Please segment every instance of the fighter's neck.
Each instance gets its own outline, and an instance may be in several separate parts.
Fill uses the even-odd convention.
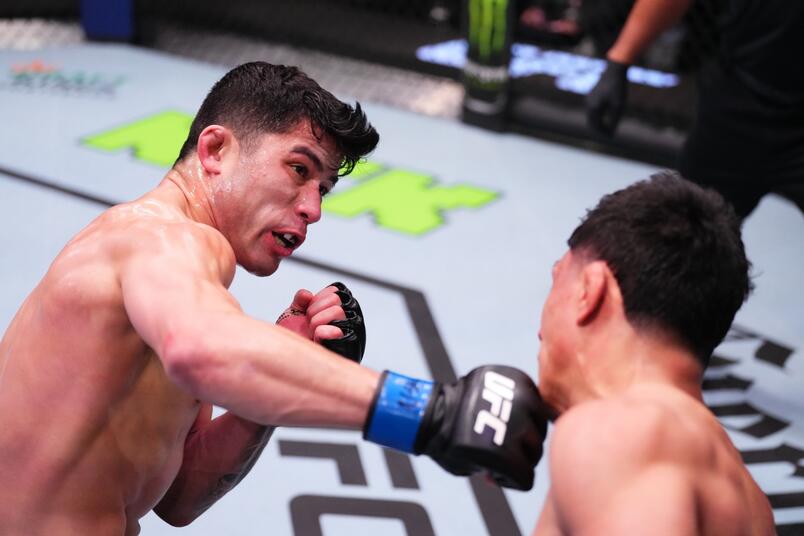
[[[585,364],[582,369],[584,378],[583,389],[579,389],[574,398],[574,403],[585,399],[613,397],[643,385],[662,385],[681,391],[698,400],[702,400],[701,385],[701,367],[690,353],[681,347],[649,339],[637,341],[629,341],[619,344],[615,341],[611,341],[595,355],[582,360]]]
[[[194,167],[187,164],[179,164],[168,172],[156,191],[169,198],[171,203],[176,205],[187,217],[197,222],[218,228],[213,209],[212,191],[209,186],[209,181],[205,180],[202,169],[198,166]]]

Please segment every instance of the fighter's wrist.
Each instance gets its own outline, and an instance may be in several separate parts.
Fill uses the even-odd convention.
[[[628,66],[634,63],[635,58],[635,54],[621,48],[614,46],[606,53],[606,59],[610,62],[621,65]]]
[[[612,60],[607,60],[605,74],[610,77],[612,76],[623,79],[623,80],[627,79],[627,74],[631,64],[617,62]]]
[[[363,428],[363,437],[375,443],[409,453],[415,453],[414,448],[423,420],[436,384],[430,381],[412,378],[385,370],[382,375]]]

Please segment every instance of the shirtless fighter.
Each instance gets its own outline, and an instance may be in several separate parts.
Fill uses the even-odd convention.
[[[742,463],[741,457],[712,413],[703,404],[701,385],[703,372],[715,347],[720,343],[751,287],[738,219],[719,195],[666,172],[604,197],[569,237],[569,251],[553,266],[553,286],[542,311],[538,378],[543,398],[558,411],[549,451],[551,489],[533,535],[596,535],[774,535],[773,516],[766,498]]]
[[[228,290],[238,264],[256,275],[267,276],[304,241],[308,226],[321,218],[321,199],[379,140],[362,111],[338,100],[297,69],[256,62],[234,68],[215,85],[200,108],[176,163],[157,187],[139,199],[107,210],[67,244],[9,325],[0,345],[0,532],[4,536],[138,534],[140,518],[152,509],[170,524],[187,525],[236,484],[252,467],[275,425],[332,426],[363,429],[365,439],[415,454],[427,454],[455,475],[487,470],[502,484],[525,489],[531,487],[545,429],[539,393],[526,374],[506,366],[479,367],[453,384],[439,384],[358,366],[364,344],[359,308],[343,285],[333,285],[316,294],[300,290],[278,326],[246,316]],[[344,359],[315,342],[324,341],[350,359]],[[212,404],[229,412],[211,420]]]

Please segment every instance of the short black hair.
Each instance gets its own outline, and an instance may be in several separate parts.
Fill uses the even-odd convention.
[[[331,136],[342,159],[340,163],[340,176],[350,173],[358,162],[375,148],[379,140],[379,134],[368,121],[358,102],[354,107],[339,100],[296,67],[270,64],[259,61],[242,64],[229,71],[210,90],[193,121],[187,138],[180,151],[177,162],[182,160],[196,148],[198,138],[203,129],[212,124],[218,124],[230,128],[241,141],[246,142],[263,133],[286,133],[304,119],[309,119],[315,136],[322,137],[324,133]]]
[[[664,171],[604,197],[587,215],[568,240],[571,249],[605,261],[612,271],[620,287],[628,321],[636,327],[657,328],[672,335],[694,354],[703,366],[707,366],[713,351],[725,336],[738,310],[753,288],[749,273],[751,265],[746,256],[741,236],[740,222],[731,206],[714,190],[706,190],[671,171]]]

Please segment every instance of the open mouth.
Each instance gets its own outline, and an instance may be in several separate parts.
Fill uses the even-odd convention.
[[[298,245],[300,241],[299,237],[290,233],[279,233],[273,232],[274,239],[277,244],[282,247],[290,249],[294,249]]]

